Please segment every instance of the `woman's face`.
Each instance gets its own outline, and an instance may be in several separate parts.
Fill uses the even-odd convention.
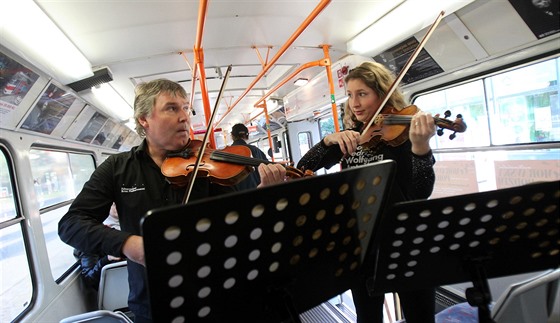
[[[350,79],[347,83],[347,87],[348,103],[357,120],[367,125],[379,108],[382,101],[374,90],[369,87],[360,79]]]

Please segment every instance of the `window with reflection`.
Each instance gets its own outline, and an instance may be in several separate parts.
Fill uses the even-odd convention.
[[[311,142],[311,133],[309,132],[299,132],[298,135],[298,139],[300,154],[302,156],[304,156],[311,147],[312,143]]]
[[[443,135],[433,138],[432,147],[438,148],[471,147],[560,141],[560,116],[558,90],[559,58],[549,60],[442,90],[418,96],[413,102],[421,109],[443,118],[445,111],[452,113],[448,120],[455,121],[460,114],[467,126],[467,131],[462,134],[457,134],[453,140],[448,139],[452,131],[445,130]]]
[[[33,291],[33,287],[31,277],[30,265],[26,253],[23,228],[24,223],[23,218],[18,211],[15,197],[13,172],[9,166],[8,156],[4,150],[0,148],[0,261],[2,268],[0,271],[0,297],[2,304],[0,314],[0,322],[11,322],[28,307],[31,302]]]
[[[496,145],[522,143],[526,143],[560,141],[560,117],[558,91],[558,77],[559,73],[558,69],[559,59],[554,59],[493,76],[485,80],[485,87],[489,95],[488,100],[490,115],[490,124],[492,143]]]
[[[30,159],[36,194],[41,208],[41,218],[53,279],[57,279],[76,262],[72,248],[60,240],[58,234],[58,223],[60,219],[68,210],[70,201],[80,192],[84,184],[89,178],[95,168],[94,158],[90,155],[43,149],[30,149]]]
[[[321,137],[322,138],[323,138],[329,134],[336,132],[334,121],[334,119],[331,114],[331,116],[324,118],[320,118],[319,121],[319,126]],[[338,119],[340,130],[344,129],[342,114],[341,112],[339,115],[339,121]],[[343,109],[343,107],[340,108]]]
[[[490,143],[490,134],[488,126],[488,115],[486,107],[483,81],[479,80],[428,94],[420,96],[413,102],[422,110],[429,112],[433,115],[441,118],[445,118],[445,113],[449,112],[450,116],[446,118],[453,123],[460,122],[464,122],[467,126],[467,131],[464,133],[458,133],[450,140],[450,136],[454,134],[454,130],[442,129],[443,133],[434,137],[430,145],[434,148],[448,148],[459,147],[488,146]],[[476,132],[477,136],[471,136]]]
[[[532,182],[560,180],[560,130],[559,87],[558,82],[560,58],[551,59],[475,80],[470,82],[418,96],[413,102],[421,109],[430,112],[434,115],[450,111],[450,120],[455,121],[460,113],[468,129],[463,133],[458,133],[452,141],[449,137],[453,132],[445,129],[443,136],[436,136],[432,139],[431,146],[435,151],[436,163],[436,184],[431,198],[465,194],[524,185]]]

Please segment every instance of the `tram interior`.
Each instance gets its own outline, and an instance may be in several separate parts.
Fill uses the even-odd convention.
[[[229,130],[234,123],[246,123],[251,131],[250,141],[269,154],[272,161],[296,161],[328,131],[335,131],[334,115],[339,116],[346,97],[343,81],[347,71],[366,59],[395,64],[425,35],[433,15],[411,33],[395,37],[383,46],[360,50],[351,47],[351,39],[372,22],[398,8],[404,1],[357,2],[349,7],[345,1],[332,1],[291,44],[289,34],[313,12],[316,2],[297,2],[298,10],[278,1],[261,1],[263,8],[251,2],[210,1],[203,38],[205,46],[195,49],[198,12],[194,2],[184,2],[179,8],[148,1],[137,4],[138,15],[131,15],[127,2],[109,7],[103,2],[36,0],[37,5],[88,58],[93,71],[107,69],[108,84],[127,108],[116,110],[114,103],[107,105],[95,95],[96,88],[76,91],[69,85],[81,79],[69,79],[28,53],[13,36],[0,38],[0,146],[4,155],[0,159],[0,242],[2,321],[57,322],[64,317],[98,309],[94,291],[83,293],[72,248],[58,240],[57,223],[95,167],[109,155],[130,149],[142,140],[131,127],[133,88],[138,83],[164,77],[181,83],[193,98],[193,131],[200,140],[207,130],[206,119],[215,101],[227,67],[234,63],[230,81],[219,106],[213,141],[218,149],[230,144]],[[436,186],[431,199],[497,190],[542,181],[560,181],[560,101],[558,97],[560,68],[560,33],[538,34],[513,1],[476,1],[465,1],[447,14],[424,49],[420,62],[413,66],[411,76],[403,82],[402,90],[410,101],[436,115],[450,109],[454,118],[461,113],[469,129],[449,140],[449,132],[432,140],[436,162]],[[337,322],[355,322],[351,293],[339,294],[301,317],[304,322],[317,322],[317,316],[325,311]],[[471,282],[441,286],[437,295],[438,311],[467,300],[465,293]],[[497,300],[512,284],[536,277],[540,272],[489,279],[492,297]],[[402,318],[398,310],[398,295],[387,294],[386,322],[395,322]],[[265,74],[262,69],[285,44],[286,51]],[[329,92],[327,69],[319,64],[328,58],[335,92]],[[560,310],[556,301],[547,322],[559,322]],[[194,66],[204,69],[206,92],[201,89],[200,74],[194,75]],[[197,49],[204,52],[203,65],[195,65]],[[292,83],[297,77],[309,80],[300,88]],[[318,171],[318,175],[339,171],[335,168]],[[12,19],[22,19],[21,12],[13,12]],[[346,29],[344,19],[356,19]],[[316,65],[298,70],[307,61]],[[231,37],[209,37],[227,32]],[[150,16],[150,25],[138,22]]]

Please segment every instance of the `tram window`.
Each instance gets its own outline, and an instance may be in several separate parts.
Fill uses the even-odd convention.
[[[282,151],[282,145],[278,138],[278,134],[271,137],[274,149],[271,149],[269,143],[268,138],[262,138],[255,142],[248,143],[257,147],[262,151],[263,151],[269,160],[273,157],[275,162],[284,160],[284,155]]]
[[[2,152],[0,159],[0,222],[2,222],[13,219],[16,217],[15,201],[12,189],[12,180],[5,155]]]
[[[67,202],[73,199],[82,188],[84,183],[88,180],[95,167],[93,157],[89,155],[41,149],[31,149],[30,158],[37,197],[40,203],[41,211],[41,218],[52,275],[55,280],[76,262],[72,248],[60,240],[58,236],[58,222],[68,209],[68,203],[57,207],[56,204]]]
[[[534,182],[560,179],[560,150],[555,143],[560,140],[560,113],[558,92],[559,88],[558,81],[560,58],[554,58],[549,60],[526,66],[439,91],[419,96],[414,102],[421,109],[436,114],[450,109],[453,119],[457,113],[462,114],[468,127],[466,132],[458,134],[454,140],[449,140],[447,136],[435,136],[431,143],[437,162],[434,167],[436,175],[436,182],[431,198],[459,195],[518,186]]]
[[[72,176],[73,182],[74,191],[72,195],[73,199],[81,190],[86,181],[89,179],[95,168],[93,157],[91,155],[75,154],[70,153],[68,155],[70,163],[70,168]]]
[[[282,148],[282,144],[277,135],[273,136],[272,137],[273,148],[272,150],[273,156],[275,161],[278,161],[283,160]]]
[[[0,263],[3,270],[0,270],[0,297],[2,305],[2,309],[0,312],[0,322],[12,322],[18,315],[28,307],[31,301],[33,290],[30,269],[25,250],[22,227],[23,223],[23,218],[17,215],[15,198],[12,190],[14,182],[4,152],[0,149],[0,188],[3,188],[0,192]]]
[[[312,143],[311,142],[311,133],[309,132],[299,132],[298,135],[298,140],[300,153],[301,157],[307,153],[311,147]]]
[[[327,118],[323,118],[319,119],[319,130],[321,135],[321,139],[328,135],[336,132],[334,123],[334,119],[333,117],[329,117]],[[323,169],[318,171],[318,173],[324,172],[326,174],[335,173],[341,170],[340,166],[336,167],[332,167],[328,169]],[[339,130],[343,130],[343,124],[342,119],[339,115],[339,126],[342,128]]]
[[[248,142],[248,144],[253,145],[260,149],[263,153],[264,152],[268,159],[270,159],[271,158],[269,148],[270,146],[268,142],[268,138],[264,138],[264,139],[261,138],[260,140],[252,142]]]
[[[560,141],[560,116],[558,91],[559,87],[558,82],[558,66],[560,59],[555,59],[514,70],[488,78],[486,85],[487,90],[490,95],[488,99],[491,112],[490,124],[493,144],[507,144]]]
[[[327,135],[336,132],[334,123],[334,119],[331,115],[331,117],[325,118],[321,118],[319,121],[319,126],[321,137],[322,138],[323,138]],[[339,127],[341,127],[340,131],[341,130],[343,130],[343,121],[341,116],[339,116]]]
[[[286,131],[282,133],[282,142],[287,144],[289,143],[288,132]],[[289,147],[285,147],[283,150],[284,153],[286,154],[285,159],[286,160],[291,160],[290,149],[287,148]]]
[[[442,118],[446,110],[450,111],[452,115],[448,118],[454,121],[457,115],[461,114],[465,123],[467,124],[467,131],[459,134],[452,140],[448,138],[453,132],[445,128],[443,136],[435,136],[432,140],[431,146],[435,148],[471,147],[476,146],[488,146],[490,143],[490,134],[488,128],[488,116],[484,96],[484,88],[482,80],[479,80],[418,97],[414,102],[421,110],[429,112],[433,115],[439,114]]]
[[[445,130],[446,135],[433,137],[432,147],[437,148],[468,147],[480,147],[485,146],[560,141],[560,113],[558,91],[559,59],[557,58],[439,91],[419,96],[413,101],[418,107],[433,114],[442,114],[448,109],[452,114],[450,119],[454,120],[457,114],[461,114],[468,127],[465,133],[457,134],[455,139],[449,140],[448,136],[452,131]]]

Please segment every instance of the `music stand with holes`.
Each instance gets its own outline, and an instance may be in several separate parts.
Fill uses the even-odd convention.
[[[395,161],[388,160],[370,165],[347,169],[337,173],[294,180],[277,185],[196,201],[183,205],[152,210],[144,217],[142,225],[148,281],[153,319],[157,322],[300,322],[299,314],[320,304],[344,292],[360,281],[372,235],[394,177]]]
[[[369,288],[378,292],[431,288],[443,285],[472,281],[474,287],[466,290],[466,296],[469,303],[478,308],[480,322],[491,322],[489,306],[491,297],[487,279],[497,277],[531,272],[560,267],[559,207],[560,181],[538,183],[486,192],[423,201],[396,203],[381,221],[379,233],[374,243],[376,247],[375,275]]]

